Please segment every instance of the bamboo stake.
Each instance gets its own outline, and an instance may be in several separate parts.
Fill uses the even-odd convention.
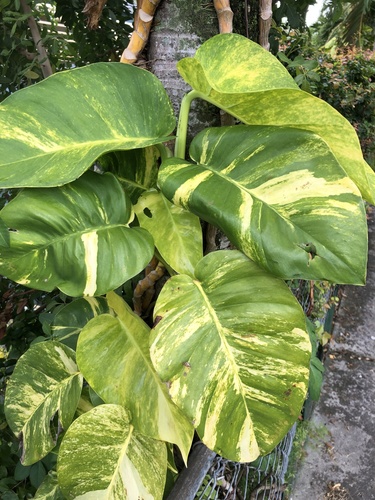
[[[141,53],[147,43],[155,11],[161,0],[138,0],[134,21],[134,30],[131,36],[130,41],[127,47],[124,51],[121,58],[121,62],[124,63],[132,64],[136,62],[140,53]]]
[[[219,33],[233,33],[233,12],[231,9],[229,0],[214,0],[214,5],[217,15],[219,23]]]
[[[268,51],[270,49],[269,38],[269,34],[272,22],[272,0],[260,0],[260,8],[259,29],[260,33],[259,34],[259,44]]]
[[[38,26],[34,17],[32,14],[32,11],[30,7],[26,2],[26,0],[20,0],[20,4],[24,13],[29,15],[27,20],[38,55],[38,60],[41,67],[42,73],[44,78],[45,78],[53,74],[52,68],[49,60],[47,52],[42,42],[41,37]]]

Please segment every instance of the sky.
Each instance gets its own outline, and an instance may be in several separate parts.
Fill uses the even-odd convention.
[[[325,0],[317,0],[317,3],[314,5],[309,7],[306,20],[308,26],[310,26],[316,22],[320,14],[321,8],[322,10],[323,2]]]

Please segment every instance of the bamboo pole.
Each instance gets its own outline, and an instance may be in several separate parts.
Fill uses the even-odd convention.
[[[127,47],[124,51],[121,57],[121,62],[132,64],[136,62],[140,53],[141,53],[147,43],[153,19],[156,9],[160,2],[160,0],[138,0],[134,21],[134,30],[131,36],[130,41]]]
[[[41,37],[37,23],[33,15],[30,6],[26,2],[26,0],[20,0],[20,4],[24,13],[29,15],[27,20],[38,55],[38,60],[41,67],[42,73],[44,78],[45,78],[53,74],[52,68],[49,60],[47,52],[42,42]]]
[[[214,0],[214,6],[217,14],[219,25],[219,33],[233,33],[233,12],[231,9],[229,0]]]
[[[259,30],[259,44],[268,51],[270,49],[269,38],[269,34],[271,26],[272,20],[272,0],[260,0],[260,7]]]

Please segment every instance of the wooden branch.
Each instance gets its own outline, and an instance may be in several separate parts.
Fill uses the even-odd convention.
[[[87,17],[87,25],[89,29],[96,29],[102,14],[102,11],[107,0],[86,0],[84,9],[82,11]]]
[[[233,33],[233,12],[231,9],[229,0],[214,0],[214,5],[217,15],[219,23],[219,33]]]
[[[269,34],[272,22],[272,0],[260,0],[260,8],[259,29],[260,33],[259,34],[259,44],[268,51],[270,49],[269,38]]]
[[[130,41],[127,47],[124,51],[121,58],[121,62],[124,63],[132,64],[136,62],[140,54],[146,45],[149,35],[155,11],[161,0],[138,0],[137,8],[134,20],[134,30],[131,36]]]
[[[26,2],[26,0],[20,0],[20,4],[24,13],[29,15],[28,19],[28,23],[32,36],[36,49],[38,53],[38,60],[41,67],[42,73],[44,78],[45,78],[53,74],[52,68],[49,60],[47,52],[42,42],[41,37],[37,23],[33,15],[30,6]]]

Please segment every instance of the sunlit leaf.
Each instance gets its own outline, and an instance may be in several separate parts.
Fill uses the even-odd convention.
[[[148,232],[140,228],[130,228],[129,224],[132,218],[132,206],[129,199],[124,193],[119,183],[112,174],[99,175],[89,171],[80,178],[66,186],[44,189],[25,189],[1,211],[1,217],[10,230],[10,248],[0,248],[0,272],[16,282],[39,289],[50,291],[56,287],[72,297],[100,295],[119,286],[142,270],[152,258],[154,247],[152,239]]]
[[[141,227],[145,228],[153,237],[155,245],[163,260],[178,273],[193,275],[195,266],[203,256],[203,252],[202,231],[199,218],[190,212],[169,202],[160,192],[154,191],[149,191],[140,197],[137,204],[134,208]]]
[[[221,228],[231,241],[248,256],[273,273],[284,278],[324,279],[339,283],[363,284],[366,276],[367,250],[367,224],[364,206],[358,189],[345,173],[324,141],[311,132],[287,128],[238,125],[240,126],[207,129],[194,138],[190,150],[190,155],[197,165],[175,158],[164,161],[158,178],[162,191],[169,200],[191,211],[205,220]]]
[[[76,419],[67,432],[60,447],[58,462],[58,476],[59,484],[67,500],[72,500],[78,497],[96,500],[133,500],[138,499],[157,500],[162,499],[167,467],[167,453],[165,443],[151,439],[135,432],[131,421],[130,412],[118,405],[101,405]]]
[[[0,187],[26,187],[57,186],[73,181],[89,168],[98,157],[109,151],[141,148],[165,141],[176,125],[173,111],[163,86],[152,73],[133,66],[119,63],[99,63],[58,73],[39,83],[15,93],[5,100],[0,107]]]
[[[232,460],[245,462],[255,460],[258,455],[270,452],[286,433],[299,415],[307,390],[311,345],[306,330],[304,313],[285,283],[264,271],[238,251],[218,251],[205,256],[197,266],[194,279],[185,275],[174,276],[165,285],[156,303],[154,315],[159,320],[151,334],[151,358],[161,378],[168,386],[171,397],[193,422],[202,441],[211,449]]]
[[[132,423],[137,431],[154,438],[177,444],[185,460],[190,449],[193,433],[192,425],[170,399],[166,387],[156,373],[149,356],[149,337],[150,329],[129,307],[119,296],[113,292],[107,295],[109,306],[116,312],[116,317],[104,313],[90,321],[80,334],[77,347],[77,359],[78,365],[85,378],[99,396],[107,403],[119,404],[130,409],[132,416]]]
[[[22,462],[25,465],[33,464],[45,456],[54,448],[58,436],[53,428],[53,420],[56,414],[58,415],[58,426],[66,431],[72,420],[80,397],[82,385],[82,378],[77,368],[74,351],[59,343],[53,342],[36,343],[19,359],[7,386],[5,402],[5,413],[9,426],[15,434],[21,436],[23,449]]]
[[[359,188],[364,198],[371,202],[375,203],[375,174],[363,158],[360,144],[355,131],[348,121],[326,102],[300,90],[280,62],[257,44],[237,34],[221,34],[210,39],[199,48],[193,58],[182,59],[178,64],[178,69],[183,78],[204,98],[215,104],[247,124],[297,128],[314,132],[326,142],[342,167]]]

